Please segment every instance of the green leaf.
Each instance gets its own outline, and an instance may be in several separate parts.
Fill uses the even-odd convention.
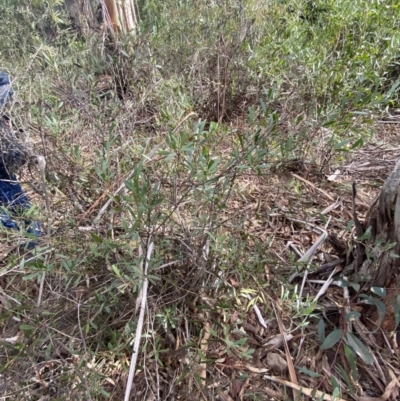
[[[369,226],[361,237],[357,238],[357,241],[362,241],[367,240],[371,238],[371,231],[372,227],[370,226]]]
[[[38,271],[37,272],[29,274],[25,276],[23,276],[23,280],[25,281],[30,280],[36,278],[42,274],[40,273],[42,272]]]
[[[302,114],[300,114],[296,117],[295,124],[296,125],[300,124],[300,122],[302,122],[304,118]]]
[[[358,292],[360,289],[360,284],[356,283],[350,283],[350,285],[354,290]]]
[[[371,290],[372,292],[381,297],[385,297],[386,295],[386,289],[381,287],[372,287]]]
[[[318,323],[318,336],[320,340],[322,343],[324,342],[326,337],[325,336],[325,323],[323,319],[320,319]]]
[[[361,316],[361,314],[357,311],[351,311],[345,315],[345,318],[347,322],[350,322],[358,320]]]
[[[105,390],[102,388],[100,388],[100,392],[104,397],[109,398],[111,397],[111,393],[109,393]]]
[[[95,245],[91,243],[90,245],[89,243],[89,248],[93,255],[95,256],[99,256],[101,254],[99,254]]]
[[[368,295],[363,294],[359,296],[361,299],[365,299],[365,302],[370,305],[374,305],[377,307],[378,311],[379,320],[377,324],[378,328],[374,331],[378,330],[385,316],[386,312],[386,307],[384,303],[380,300]]]
[[[209,133],[213,133],[212,132],[217,130],[218,128],[218,123],[213,121],[211,121],[209,125]]]
[[[354,221],[352,220],[350,220],[347,225],[345,229],[346,232],[350,232],[350,231],[354,225]]]
[[[346,280],[342,278],[340,278],[337,282],[338,286],[343,287],[341,288],[349,287],[350,285],[350,283]]]
[[[348,387],[349,391],[352,391],[353,387],[350,379],[349,376],[343,367],[339,364],[338,363],[338,368]]]
[[[392,299],[392,303],[391,301],[394,310],[395,324],[396,325],[395,329],[397,328],[400,322],[400,308],[398,304],[398,303],[393,300]]]
[[[351,140],[352,139],[348,138],[340,142],[333,147],[336,150],[341,150],[348,151],[347,145],[348,145]]]
[[[343,335],[343,330],[339,329],[336,329],[327,336],[321,347],[324,350],[330,349],[331,348],[337,343],[340,341]]]
[[[163,203],[163,199],[162,197],[158,197],[154,199],[150,202],[150,206],[153,208],[158,206]]]
[[[255,112],[253,108],[251,107],[249,107],[248,110],[248,120],[250,124],[254,124],[255,120]]]
[[[345,341],[356,353],[364,362],[365,363],[369,365],[373,363],[373,359],[369,351],[365,345],[352,333],[348,332]]]
[[[94,242],[98,243],[102,243],[103,242],[102,238],[94,233],[91,233],[91,238],[92,238]]]
[[[262,111],[263,111],[263,115],[267,114],[266,113],[266,109],[267,111],[266,105],[263,99],[261,97],[260,99],[260,103]]]
[[[267,96],[268,100],[273,100],[275,97],[275,87],[271,87],[268,91]]]
[[[342,278],[340,278],[337,282],[338,286],[339,286],[343,288],[347,287],[351,287],[355,289],[357,292],[360,288],[360,285],[357,283],[352,283],[347,281]]]
[[[390,98],[392,94],[396,91],[400,84],[400,80],[397,80],[392,86],[388,92],[387,91],[386,97],[389,98]]]
[[[121,274],[117,266],[113,264],[111,267],[112,267],[112,269],[116,275],[117,277],[121,278]]]
[[[195,149],[193,142],[190,142],[186,144],[182,147],[181,151],[182,150],[183,152],[192,153],[193,153]]]
[[[25,324],[21,324],[19,327],[21,331],[28,333],[32,332],[33,330],[34,332],[35,327],[30,325]]]
[[[352,349],[346,345],[344,347],[345,355],[351,369],[351,371],[353,379],[357,381],[359,377],[356,360],[355,361],[355,356]],[[348,385],[350,384],[348,383],[347,383]]]
[[[321,375],[320,374],[306,368],[300,366],[296,366],[297,369],[301,372],[311,377],[316,378],[321,377]]]
[[[334,389],[334,393],[338,391],[340,391],[340,386],[338,382],[338,381],[334,375],[331,375],[330,377],[333,389]]]
[[[176,154],[175,152],[168,152],[168,156],[163,160],[166,162],[168,162],[175,158]]]
[[[213,159],[208,162],[208,169],[211,170],[216,168],[219,163],[219,160],[215,159]]]
[[[350,150],[357,149],[355,148],[362,147],[364,143],[362,138],[359,138],[350,148]]]
[[[375,300],[375,305],[376,305],[378,310],[379,320],[377,325],[380,327],[384,319],[386,312],[386,308],[385,304],[381,301],[379,300]]]

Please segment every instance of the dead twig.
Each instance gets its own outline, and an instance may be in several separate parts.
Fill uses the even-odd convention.
[[[148,246],[146,257],[144,264],[143,274],[144,276],[142,288],[142,297],[140,309],[140,313],[137,327],[135,339],[128,377],[127,382],[125,394],[124,401],[129,401],[132,388],[135,371],[139,350],[140,343],[142,332],[147,299],[148,280],[147,277],[148,264],[153,250],[154,244],[152,241]]]
[[[293,393],[294,399],[299,399],[299,391],[297,377],[293,362],[291,357],[289,348],[286,340],[285,333],[286,335],[285,330],[281,318],[276,309],[274,305],[273,306],[275,314],[278,324],[281,335],[282,336],[284,345],[287,363],[289,372],[290,378],[292,381],[291,385],[292,384],[298,387],[292,387],[293,389]]]
[[[307,396],[312,397],[315,399],[319,399],[327,401],[347,401],[341,398],[334,397],[323,392],[315,389],[313,388],[307,388],[300,386],[296,383],[293,383],[276,377],[272,376],[265,375],[264,378],[287,386],[298,392]]]
[[[312,187],[318,191],[329,199],[334,202],[335,200],[331,195],[324,190],[316,186],[311,182],[298,175],[294,173],[291,174],[291,175],[296,178],[303,182]]]

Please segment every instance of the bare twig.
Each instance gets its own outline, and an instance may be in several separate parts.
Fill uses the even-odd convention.
[[[43,156],[38,155],[36,156],[40,173],[41,181],[42,191],[44,195],[47,214],[47,234],[50,239],[51,233],[51,213],[49,197],[47,191],[46,181],[45,177],[46,161]],[[42,272],[40,283],[39,292],[38,296],[37,305],[40,306],[43,293],[45,279],[46,275],[45,271]]]
[[[141,337],[144,319],[147,297],[148,282],[147,275],[148,263],[151,257],[152,251],[155,243],[151,242],[148,247],[146,257],[144,264],[144,270],[143,272],[144,276],[142,288],[142,299],[140,313],[136,333],[132,356],[130,365],[129,374],[127,381],[126,389],[125,394],[124,401],[129,401],[130,395],[132,388],[135,371],[138,355]]]

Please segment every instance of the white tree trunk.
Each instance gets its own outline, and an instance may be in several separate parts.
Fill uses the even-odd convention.
[[[101,0],[103,13],[103,18],[106,23],[106,26],[111,30],[113,34],[135,34],[135,30],[137,26],[137,15],[134,0]]]

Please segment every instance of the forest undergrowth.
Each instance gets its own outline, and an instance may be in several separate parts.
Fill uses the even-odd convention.
[[[350,269],[358,241],[354,227],[355,213],[362,220],[398,158],[399,19],[396,1],[256,1],[137,1],[141,21],[136,32],[118,36],[86,15],[72,18],[63,0],[40,1],[4,0],[0,6],[0,69],[11,74],[15,93],[12,103],[2,111],[27,133],[34,150],[47,161],[44,181],[36,164],[27,165],[18,177],[35,205],[27,213],[41,220],[44,233],[34,251],[24,248],[24,233],[0,228],[0,400],[156,400],[267,400],[312,399],[373,401],[398,399],[400,388],[396,329],[400,319],[400,299],[387,299],[384,289],[364,287],[364,279]],[[126,389],[134,344],[140,338],[130,399]]]

